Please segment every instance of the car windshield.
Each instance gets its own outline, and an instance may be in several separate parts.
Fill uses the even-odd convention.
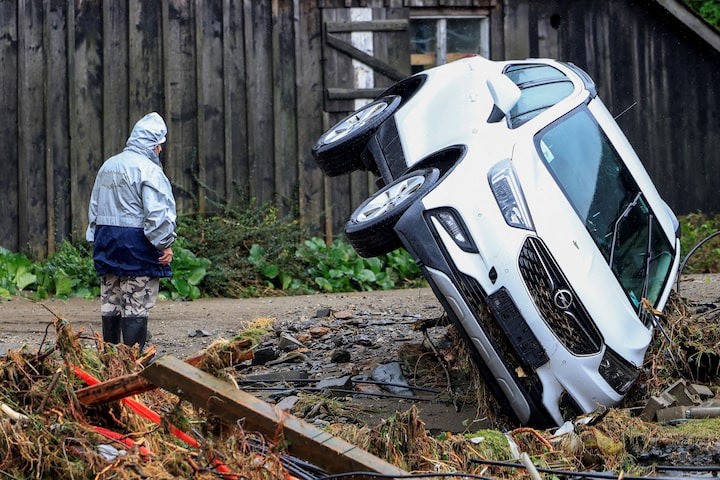
[[[667,238],[634,179],[601,129],[585,106],[581,106],[538,133],[535,138],[537,150],[595,242],[634,306],[639,309],[645,297],[653,307],[657,305],[670,272],[674,256],[674,248]]]

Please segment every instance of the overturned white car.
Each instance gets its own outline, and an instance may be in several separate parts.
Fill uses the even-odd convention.
[[[466,336],[491,387],[523,424],[551,425],[620,401],[636,379],[653,334],[654,311],[663,309],[672,287],[679,262],[679,227],[676,217],[659,195],[633,149],[599,98],[592,79],[575,65],[544,59],[496,62],[475,56],[421,72],[392,86],[375,101],[353,113],[322,135],[312,152],[326,175],[338,175],[357,169],[371,170],[379,176],[384,186],[356,209],[346,225],[346,237],[362,256],[376,256],[402,246],[416,259],[441,304]]]

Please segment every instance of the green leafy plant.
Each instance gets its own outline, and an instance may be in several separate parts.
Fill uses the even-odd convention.
[[[316,237],[304,242],[303,246],[297,250],[296,257],[307,265],[307,274],[314,284],[315,288],[325,292],[340,292],[358,290],[385,290],[403,286],[416,282],[420,276],[420,270],[405,250],[398,249],[390,254],[381,257],[365,258],[359,256],[347,242],[337,239],[328,245],[321,239]]]
[[[199,257],[184,246],[185,242],[182,238],[178,238],[172,247],[174,255],[172,264],[173,276],[161,279],[161,290],[160,294],[162,298],[193,300],[201,297],[201,291],[199,285],[207,274],[207,270],[211,263],[207,258]]]
[[[74,244],[68,241],[64,241],[55,254],[51,255],[45,262],[35,264],[34,271],[37,277],[37,281],[33,287],[35,291],[34,297],[39,299],[51,296],[66,298],[73,296],[87,298],[93,298],[99,295],[100,283],[94,268],[90,244],[84,243]]]
[[[33,272],[33,264],[27,257],[21,254],[11,252],[4,248],[0,247],[0,298],[7,299],[36,282],[37,278]]]
[[[706,21],[717,29],[720,29],[720,1],[716,0],[685,0],[685,3],[698,13]]]
[[[28,295],[38,300],[52,296],[60,298],[78,297],[95,298],[100,294],[100,281],[95,271],[90,244],[84,243],[74,244],[65,240],[60,246],[57,252],[44,261],[34,262],[21,253],[14,253],[0,246],[0,299],[8,299],[15,295]],[[173,277],[161,280],[161,294],[162,298],[183,299],[195,299],[201,296],[200,285],[210,264],[209,260],[197,256],[184,246],[183,239],[179,238],[173,248],[174,253],[173,268]]]
[[[711,216],[699,213],[694,213],[680,217],[681,229],[681,253],[684,259],[700,242],[720,229],[720,215]],[[695,251],[688,260],[683,273],[713,273],[720,272],[720,235],[709,240]]]

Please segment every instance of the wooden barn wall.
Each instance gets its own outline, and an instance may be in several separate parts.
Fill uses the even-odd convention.
[[[322,131],[322,95],[318,14],[316,2],[295,0],[0,0],[0,109],[5,117],[0,126],[0,159],[4,173],[0,178],[0,200],[4,211],[0,219],[0,246],[44,257],[66,238],[83,238],[87,223],[87,206],[95,174],[104,159],[122,149],[133,123],[146,112],[159,111],[169,125],[168,141],[162,159],[174,189],[180,212],[217,210],[218,202],[235,201],[240,196],[275,203],[284,213],[301,207],[305,223],[320,222],[323,202],[322,178],[310,156],[309,147]]]
[[[665,200],[679,214],[701,211],[711,213],[720,212],[717,190],[717,173],[720,169],[720,54],[657,4],[648,0],[551,0],[540,2],[528,0],[506,0],[506,23],[505,54],[507,58],[549,56],[572,62],[585,69],[596,81],[601,98],[612,113],[620,116],[617,121],[628,137]]]
[[[283,212],[296,211],[312,232],[338,236],[349,213],[374,187],[371,177],[359,174],[335,179],[323,177],[309,150],[326,126],[342,117],[344,108],[328,103],[324,93],[330,78],[336,87],[353,81],[342,68],[350,60],[323,45],[323,19],[345,20],[348,8],[371,8],[373,19],[401,19],[423,7],[438,12],[491,10],[491,55],[494,59],[551,56],[578,63],[597,80],[602,97],[612,112],[619,113],[635,103],[619,120],[665,198],[677,212],[719,212],[713,174],[720,169],[720,139],[716,130],[720,108],[718,54],[650,0],[546,0],[131,0],[0,0],[0,107],[5,119],[0,125],[0,198],[5,212],[0,218],[0,246],[42,257],[52,252],[63,239],[83,237],[87,222],[87,204],[96,171],[105,158],[121,150],[134,122],[147,111],[159,111],[169,125],[168,144],[162,158],[181,212],[217,211],[219,202],[253,198],[260,202],[273,202]],[[374,53],[400,69],[407,68],[406,32],[394,36],[373,35]],[[388,79],[375,74],[376,86],[388,85]]]

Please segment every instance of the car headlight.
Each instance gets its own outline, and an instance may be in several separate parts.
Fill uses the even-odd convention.
[[[599,367],[599,373],[617,393],[624,395],[636,380],[640,373],[640,369],[623,358],[611,349],[607,347]]]
[[[455,211],[449,208],[431,210],[428,214],[430,218],[438,222],[460,248],[464,251],[472,253],[477,253],[478,251],[463,222]]]
[[[505,160],[493,166],[488,175],[489,184],[505,220],[508,225],[529,230],[534,230],[534,226],[521,188],[511,164],[510,160]]]

